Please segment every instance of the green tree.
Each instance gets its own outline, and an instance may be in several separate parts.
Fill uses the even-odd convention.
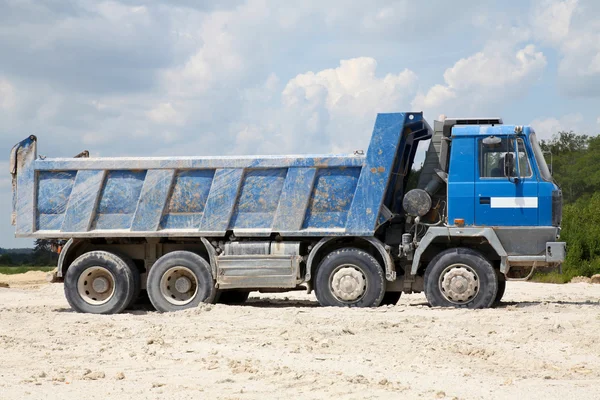
[[[1,255],[0,256],[0,265],[3,266],[10,266],[15,265],[15,263],[11,256],[8,254],[3,254]]]

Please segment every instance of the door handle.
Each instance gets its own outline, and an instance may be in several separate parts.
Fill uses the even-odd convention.
[[[487,205],[491,204],[491,198],[489,197],[480,197],[479,199],[479,203],[482,204],[489,204]]]

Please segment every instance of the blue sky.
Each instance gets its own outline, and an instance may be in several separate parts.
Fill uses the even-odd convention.
[[[589,0],[506,1],[377,1],[307,0],[295,3],[263,0],[198,1],[187,0],[137,1],[0,0],[0,167],[6,172],[0,183],[0,247],[29,247],[30,240],[12,238],[14,230],[9,224],[11,189],[7,158],[12,145],[32,133],[39,137],[39,153],[51,157],[72,156],[87,148],[93,156],[262,154],[346,152],[367,147],[376,112],[423,111],[430,121],[440,116],[502,116],[505,122],[533,125],[542,137],[548,138],[561,129],[594,135],[600,132],[600,2]]]

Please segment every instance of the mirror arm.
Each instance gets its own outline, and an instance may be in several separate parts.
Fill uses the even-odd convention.
[[[517,184],[519,183],[520,171],[519,158],[518,139],[516,134],[513,140],[514,140],[515,158],[515,172],[516,176],[515,177],[514,183]]]

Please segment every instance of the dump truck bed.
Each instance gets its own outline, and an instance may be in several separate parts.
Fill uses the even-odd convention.
[[[227,157],[97,158],[37,158],[37,139],[33,136],[16,145],[11,158],[14,198],[13,220],[17,237],[56,238],[87,237],[198,237],[220,237],[231,231],[237,236],[268,236],[275,233],[285,236],[334,236],[338,235],[371,236],[384,217],[381,213],[385,195],[394,168],[398,169],[397,154],[405,136],[419,130],[428,134],[430,129],[419,113],[378,114],[367,155],[338,155]]]

